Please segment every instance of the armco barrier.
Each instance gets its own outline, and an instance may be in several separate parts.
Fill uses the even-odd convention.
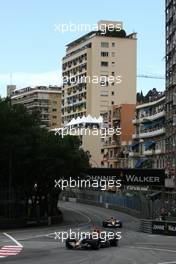
[[[169,235],[176,236],[176,222],[164,221],[152,221],[152,233],[155,234]]]
[[[140,221],[140,226],[139,231],[146,233],[148,233],[152,234],[152,220],[142,219]]]
[[[105,193],[93,191],[82,191],[78,190],[75,192],[62,192],[61,196],[60,197],[61,200],[77,202],[93,205],[103,207],[120,211],[128,214],[132,216],[137,218],[141,218],[141,213],[139,204],[135,209],[134,203],[135,204],[133,199],[131,199],[131,202],[129,197],[124,197],[122,196],[109,193]]]
[[[143,232],[152,234],[167,235],[176,236],[176,222],[166,221],[155,220],[151,220],[141,219],[140,222],[140,231]]]

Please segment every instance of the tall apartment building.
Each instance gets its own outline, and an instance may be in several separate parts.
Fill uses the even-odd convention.
[[[92,116],[97,118],[108,110],[113,104],[117,105],[122,104],[136,104],[136,34],[134,33],[127,35],[123,27],[122,22],[106,21],[100,21],[98,23],[99,29],[102,25],[106,25],[106,29],[113,25],[114,27],[114,31],[106,30],[106,33],[100,30],[93,31],[75,40],[67,45],[66,54],[63,58],[62,66],[63,70],[62,75],[64,80],[62,92],[62,123],[63,125],[70,121],[71,119],[76,117],[90,114]],[[86,77],[86,81],[81,81]],[[76,80],[75,83],[71,80]]]
[[[23,88],[24,89],[15,90],[11,96],[11,100],[12,104],[22,104],[26,107],[29,112],[35,111],[39,112],[42,124],[42,126],[48,128],[46,129],[51,129],[60,127],[61,125],[61,88],[56,86],[37,86],[33,88],[29,87]]]
[[[166,0],[166,162],[167,160],[166,166],[169,176],[176,176],[176,0]]]
[[[141,104],[136,106],[136,110],[135,117],[133,120],[133,124],[135,125],[135,131],[133,135],[133,142],[131,146],[131,150],[129,153],[129,158],[132,168],[165,168],[165,94],[159,94],[158,98],[154,98],[147,103]]]
[[[117,133],[112,134],[114,135],[109,136],[104,140],[102,150],[103,157],[102,164],[100,164],[104,167],[111,168],[127,168],[128,166],[128,151],[129,147],[132,143],[132,136],[134,127],[132,121],[134,116],[135,110],[136,105],[132,104],[124,104],[120,105],[116,105],[112,106],[110,110],[103,115],[104,121],[104,122],[108,128],[115,128],[113,129],[121,128],[121,135],[117,135]]]

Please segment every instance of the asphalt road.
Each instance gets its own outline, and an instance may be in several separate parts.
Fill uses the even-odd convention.
[[[11,256],[0,258],[0,262],[8,264],[57,264],[110,264],[176,264],[176,237],[165,236],[144,234],[137,231],[138,221],[134,218],[125,214],[111,210],[88,205],[66,202],[60,202],[64,215],[64,221],[61,225],[47,228],[35,228],[16,230],[7,230],[5,235],[2,231],[0,234],[0,248],[4,247],[8,254],[8,246],[16,245],[15,240],[12,241],[11,237],[16,239],[21,247],[21,248],[14,257],[12,253]],[[101,225],[102,220],[112,216],[119,218],[123,221],[124,226],[120,230],[122,233],[122,237],[117,248],[103,248],[97,251],[89,250],[66,250],[65,245],[58,237],[58,232],[68,231],[70,229],[84,231],[88,230],[92,224]],[[15,252],[13,246],[10,252]]]

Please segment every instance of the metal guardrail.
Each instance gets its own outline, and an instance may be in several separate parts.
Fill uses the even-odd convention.
[[[63,199],[67,201],[71,201],[73,200],[76,202],[84,203],[107,208],[117,210],[130,215],[139,219],[141,218],[141,213],[139,203],[136,202],[136,199],[134,200],[130,197],[121,196],[117,194],[107,193],[92,191],[82,191],[78,190],[75,192],[62,192],[59,199]]]
[[[142,219],[140,221],[140,231],[146,233],[154,234],[165,235],[176,236],[176,222],[172,221],[153,220]]]
[[[152,220],[142,219],[141,218],[140,223],[139,231],[146,233],[152,234]]]

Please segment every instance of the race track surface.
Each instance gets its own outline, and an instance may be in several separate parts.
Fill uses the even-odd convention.
[[[176,237],[144,234],[137,231],[138,227],[138,220],[130,216],[113,210],[82,204],[67,202],[59,202],[59,205],[64,214],[64,222],[57,226],[37,228],[32,228],[17,230],[11,230],[1,231],[0,236],[0,263],[13,264],[172,264],[176,263]],[[122,237],[117,248],[102,248],[96,251],[92,250],[85,250],[81,249],[75,250],[67,250],[64,243],[57,237],[58,232],[69,231],[69,229],[83,231],[88,231],[93,224],[101,226],[104,219],[111,217],[112,216],[118,218],[123,221],[123,228],[118,230],[122,232]]]

